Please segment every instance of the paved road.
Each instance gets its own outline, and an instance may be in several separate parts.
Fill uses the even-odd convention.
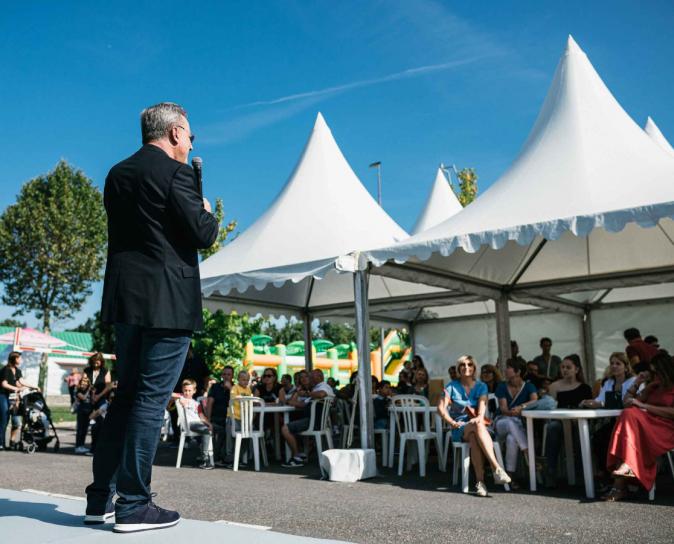
[[[491,485],[491,496],[485,499],[463,494],[448,487],[448,475],[429,466],[429,476],[422,480],[414,473],[399,478],[388,470],[382,478],[350,484],[319,481],[316,464],[292,472],[273,465],[259,474],[246,469],[237,473],[222,469],[203,471],[191,467],[196,450],[186,451],[182,470],[174,469],[176,450],[163,448],[158,452],[153,477],[153,491],[158,492],[157,502],[163,506],[180,510],[185,517],[202,520],[223,520],[267,526],[277,531],[299,535],[367,543],[503,542],[610,542],[671,543],[674,532],[674,487],[668,474],[662,475],[655,504],[639,501],[611,504],[585,501],[582,488],[564,489],[545,494],[506,493]],[[18,490],[29,488],[80,496],[90,479],[91,458],[72,455],[73,432],[61,431],[62,453],[27,454],[0,451],[1,474],[0,487]]]

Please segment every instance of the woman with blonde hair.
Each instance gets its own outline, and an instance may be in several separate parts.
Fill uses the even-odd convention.
[[[494,481],[498,485],[509,484],[512,480],[498,463],[494,454],[493,441],[486,427],[485,416],[488,394],[487,387],[483,382],[476,379],[477,366],[473,358],[468,354],[457,359],[456,367],[459,378],[447,384],[443,396],[438,404],[438,411],[440,415],[452,429],[452,441],[457,442],[467,442],[470,446],[471,463],[473,467],[477,481],[475,492],[478,496],[484,497],[488,495],[484,480],[484,464],[485,458],[492,468]]]
[[[617,409],[623,407],[623,400],[636,378],[632,374],[632,370],[625,352],[613,352],[609,358],[609,365],[604,378],[601,382],[601,387],[595,398],[582,401],[579,406],[586,408],[604,408]],[[608,446],[617,418],[610,418],[594,432],[592,439],[592,451],[596,453],[597,462],[594,466],[598,467],[597,476],[602,481],[606,476],[604,469],[608,451]]]

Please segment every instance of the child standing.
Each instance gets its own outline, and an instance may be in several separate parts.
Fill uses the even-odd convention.
[[[242,370],[238,372],[237,383],[231,388],[230,399],[231,407],[229,416],[227,420],[227,433],[229,437],[233,436],[234,432],[241,430],[241,420],[240,407],[239,403],[235,401],[236,397],[243,396],[253,396],[250,385],[250,376],[247,371]],[[225,465],[231,469],[233,465],[233,455],[234,443],[232,439],[227,441]],[[244,443],[243,448],[247,445]]]
[[[177,400],[185,408],[186,422],[190,431],[195,432],[201,435],[202,447],[202,455],[203,461],[199,468],[207,470],[213,469],[214,465],[212,455],[209,451],[209,444],[212,438],[212,426],[208,419],[204,414],[202,406],[193,397],[196,391],[196,382],[192,379],[185,379],[182,383],[182,396]]]

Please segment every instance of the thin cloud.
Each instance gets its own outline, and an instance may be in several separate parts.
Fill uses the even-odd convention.
[[[265,106],[271,106],[293,101],[326,96],[344,92],[359,88],[415,77],[436,72],[443,71],[473,63],[484,58],[486,55],[481,55],[438,64],[428,65],[412,68],[375,78],[356,81],[331,87],[288,95],[271,99],[256,101],[236,106],[231,109],[236,109]]]

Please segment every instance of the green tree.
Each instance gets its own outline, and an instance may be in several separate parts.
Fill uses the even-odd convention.
[[[286,322],[283,327],[278,327],[272,323],[266,322],[263,327],[263,332],[272,338],[272,344],[288,344],[295,341],[304,340],[304,323],[293,317]]]
[[[218,236],[213,245],[206,249],[203,249],[199,251],[201,258],[205,259],[216,253],[224,244],[229,234],[234,231],[237,225],[237,221],[233,220],[225,225],[223,224],[225,215],[223,202],[221,198],[216,198],[216,202],[214,214],[218,222],[219,228]]]
[[[25,328],[27,327],[27,323],[25,322],[10,318],[3,319],[5,320],[0,321],[0,326],[17,328],[17,327],[21,328]]]
[[[0,217],[0,281],[4,284],[3,303],[16,308],[14,316],[32,312],[41,320],[45,332],[49,333],[52,319],[67,319],[80,309],[91,292],[91,283],[100,279],[105,256],[106,238],[106,220],[101,193],[84,174],[61,160],[53,171],[24,183],[16,203],[9,206]],[[46,357],[42,359],[39,384],[43,386],[46,369]]]
[[[192,343],[195,353],[205,361],[213,375],[218,376],[225,365],[240,366],[245,355],[246,344],[252,335],[261,333],[263,320],[251,318],[246,314],[241,315],[234,312],[227,314],[221,310],[212,313],[205,308],[203,312],[204,326],[202,330],[194,333]]]
[[[478,189],[477,181],[478,177],[474,168],[464,168],[457,173],[457,177],[459,181],[459,189],[453,188],[461,205],[464,207],[471,203],[477,197]]]
[[[335,344],[348,344],[356,342],[356,338],[355,329],[353,325],[346,323],[334,323],[330,321],[324,321],[319,324],[318,335],[319,337],[329,340]]]
[[[92,350],[110,354],[115,353],[115,334],[113,325],[102,323],[100,311],[97,311],[92,318],[88,318],[85,322],[72,329],[75,332],[86,332],[91,334],[93,343]]]

